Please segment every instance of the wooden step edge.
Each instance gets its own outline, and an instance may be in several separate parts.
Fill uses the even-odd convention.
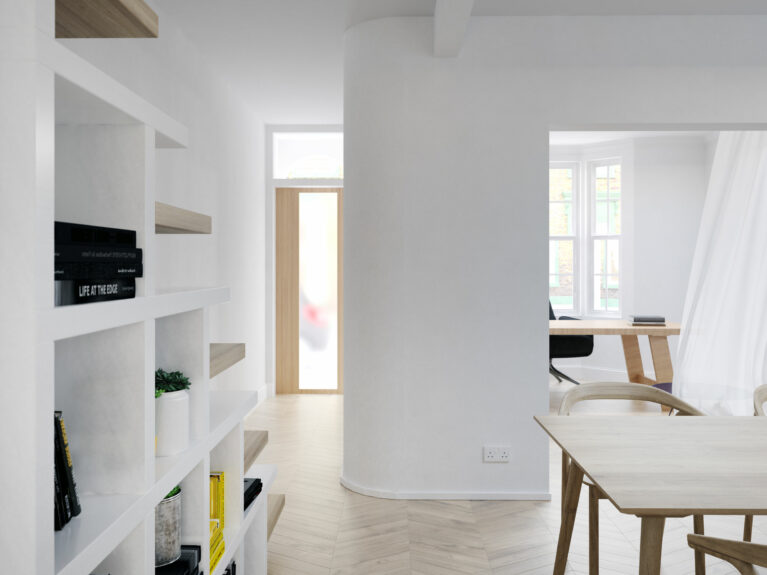
[[[245,343],[210,343],[210,378],[214,377],[245,358],[246,354],[246,350]]]
[[[285,494],[269,494],[267,501],[267,540],[269,539],[278,521],[285,504]]]
[[[155,234],[212,234],[212,220],[211,216],[188,210],[157,201],[155,203]]]
[[[262,451],[268,443],[268,431],[262,430],[244,430],[244,472],[247,473],[254,463]]]

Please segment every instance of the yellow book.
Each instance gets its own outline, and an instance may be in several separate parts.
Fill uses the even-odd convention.
[[[224,542],[223,531],[217,531],[215,535],[211,538],[210,543],[211,555],[213,555],[215,551],[218,547],[220,545]]]
[[[222,557],[224,553],[225,549],[225,542],[222,540],[218,547],[216,548],[215,552],[211,548],[211,559],[210,568],[211,574]]]
[[[211,481],[210,485],[211,489],[211,518],[215,518],[219,519],[221,528],[225,527],[225,472],[211,472],[210,477]],[[216,502],[214,507],[214,498]]]

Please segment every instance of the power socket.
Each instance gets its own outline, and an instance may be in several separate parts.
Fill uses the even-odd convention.
[[[483,448],[483,462],[490,463],[507,463],[510,461],[511,453],[511,446],[489,445],[485,445]]]

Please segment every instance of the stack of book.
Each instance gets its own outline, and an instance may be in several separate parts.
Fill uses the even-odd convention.
[[[223,574],[224,575],[236,575],[236,564],[233,560],[227,567]]]
[[[61,411],[56,411],[54,415],[54,458],[55,470],[54,474],[55,500],[54,526],[57,531],[62,529],[72,518],[80,514],[81,508],[77,491],[68,439]]]
[[[199,564],[201,560],[201,546],[195,545],[181,545],[181,555],[179,559],[167,565],[155,568],[155,575],[199,575]]]
[[[210,568],[211,574],[225,552],[225,543],[223,534],[225,525],[225,476],[224,472],[210,472]]]
[[[246,478],[244,480],[244,509],[246,510],[259,494],[262,490],[262,480],[259,478]]]
[[[665,326],[665,317],[661,316],[649,315],[635,315],[631,317],[632,321],[632,325],[637,326]]]
[[[54,261],[55,305],[60,306],[132,298],[136,296],[136,278],[143,277],[142,250],[136,247],[136,231],[85,225],[56,221],[55,226],[55,256]]]

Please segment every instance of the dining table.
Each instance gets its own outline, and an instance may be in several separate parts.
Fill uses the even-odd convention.
[[[641,521],[639,575],[660,575],[665,519],[675,517],[715,515],[767,515],[767,418],[727,416],[715,417],[596,415],[567,416],[543,415],[534,417],[536,421],[571,460],[564,493],[562,516],[553,575],[564,575],[584,476],[588,477],[620,512],[637,516]]]

